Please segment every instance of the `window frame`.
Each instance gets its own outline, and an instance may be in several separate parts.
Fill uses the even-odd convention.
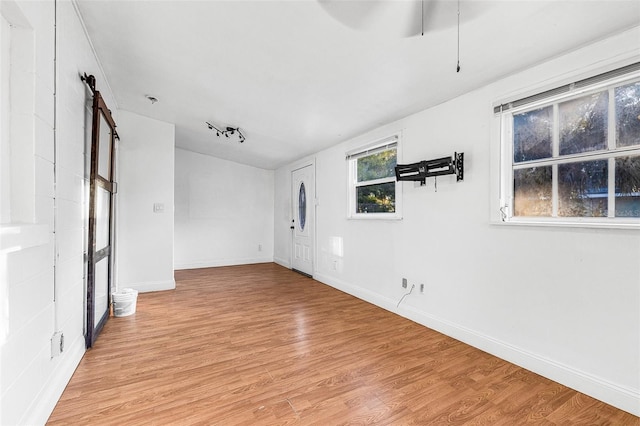
[[[544,92],[516,101],[494,107],[494,112],[500,121],[500,172],[499,217],[501,223],[511,224],[561,226],[578,227],[617,228],[640,229],[640,217],[615,217],[615,158],[634,156],[640,156],[640,144],[630,146],[616,147],[615,88],[640,81],[640,64],[634,64],[572,84]],[[606,159],[608,163],[607,217],[570,217],[558,216],[559,195],[558,190],[558,165]],[[575,154],[559,155],[560,125],[558,119],[559,104],[607,90],[609,94],[609,102],[607,110],[607,145],[604,150],[590,151]],[[544,159],[514,162],[513,115],[536,110],[548,106],[553,107],[552,142],[552,156]],[[536,166],[552,166],[552,216],[515,216],[514,207],[514,170],[530,168]],[[590,84],[579,84],[589,80]],[[602,77],[611,74],[607,79]]]
[[[357,163],[358,159],[386,151],[385,147],[391,149],[395,147],[396,153],[396,164],[399,164],[401,160],[401,133],[399,132],[367,144],[347,152],[345,156],[347,165],[348,186],[347,215],[347,219],[378,220],[398,220],[402,219],[402,187],[401,183],[397,181],[395,174],[389,177],[357,182]],[[360,213],[356,212],[357,198],[357,188],[359,187],[385,183],[389,183],[394,181],[395,191],[395,212],[390,213],[382,212]]]

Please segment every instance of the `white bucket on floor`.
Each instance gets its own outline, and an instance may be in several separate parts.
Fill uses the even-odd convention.
[[[121,317],[128,316],[134,314],[136,310],[136,306],[138,291],[130,288],[125,288],[121,290],[112,294],[113,298],[114,309],[113,309],[115,317]]]

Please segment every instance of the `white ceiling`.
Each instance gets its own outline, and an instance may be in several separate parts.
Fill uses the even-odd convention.
[[[522,69],[612,34],[640,24],[640,0],[460,1],[460,73],[456,73],[457,35],[457,1],[450,0],[362,1],[339,0],[239,1],[125,1],[75,0],[115,96],[119,108],[175,124],[178,147],[258,167],[272,169],[418,111],[440,103]],[[247,139],[242,145],[232,138],[218,138],[207,127],[206,120],[220,127],[240,127]],[[159,102],[151,105],[145,95],[157,97]],[[424,36],[420,36],[422,12],[424,16]]]

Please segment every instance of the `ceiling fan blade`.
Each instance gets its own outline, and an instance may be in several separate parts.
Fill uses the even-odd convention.
[[[416,0],[397,1],[381,0],[365,1],[359,0],[318,0],[318,2],[329,15],[346,26],[355,30],[377,33],[395,37],[408,37],[420,34],[421,28],[421,16],[422,0]]]

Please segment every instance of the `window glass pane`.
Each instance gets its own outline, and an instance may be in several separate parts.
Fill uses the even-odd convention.
[[[357,181],[359,182],[395,176],[396,156],[396,149],[394,148],[357,159]]]
[[[570,163],[558,165],[558,215],[566,217],[606,217],[608,212],[607,194],[608,190],[608,160],[591,161]]]
[[[111,167],[111,129],[107,121],[102,113],[100,113],[100,126],[99,141],[98,164],[98,174],[109,181],[111,177],[110,171]]]
[[[395,212],[395,182],[389,182],[375,185],[361,186],[356,188],[356,213],[391,213]]]
[[[615,89],[616,126],[617,140],[617,146],[628,146],[640,144],[640,82],[619,87]]]
[[[615,217],[640,217],[640,156],[628,157],[617,158],[615,162]]]
[[[604,150],[607,146],[607,131],[608,91],[604,91],[565,102],[559,104],[560,144],[560,155],[565,155],[598,150]]]
[[[552,135],[553,109],[551,105],[547,107],[519,114],[513,115],[514,133],[514,163],[534,160],[544,158],[548,158],[552,156]]]
[[[552,167],[549,166],[514,170],[514,216],[551,216],[552,212]]]
[[[96,326],[107,310],[109,301],[108,293],[109,283],[109,265],[110,257],[107,256],[95,264],[94,276],[95,281],[94,290],[94,323]]]
[[[98,186],[96,194],[97,198],[96,221],[96,250],[102,249],[110,244],[110,223],[111,193]]]
[[[306,192],[304,182],[301,182],[299,190],[298,204],[299,222],[300,230],[304,230],[306,223]]]

